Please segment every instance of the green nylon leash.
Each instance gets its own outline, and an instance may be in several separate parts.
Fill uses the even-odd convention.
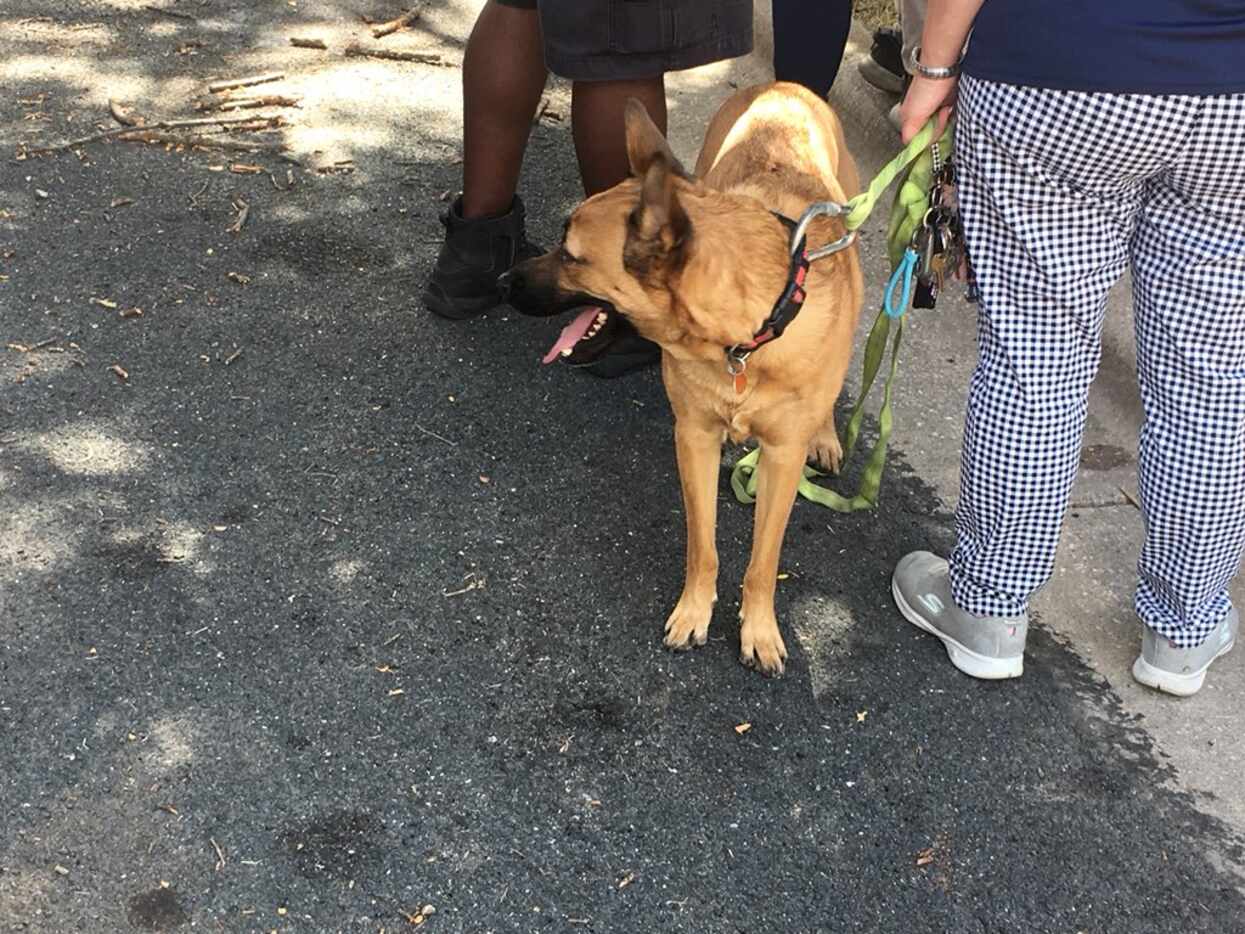
[[[798,488],[799,495],[810,501],[839,512],[845,513],[870,509],[876,505],[892,423],[891,394],[903,329],[903,317],[896,319],[889,371],[883,390],[883,403],[879,413],[879,437],[871,451],[864,469],[857,494],[849,498],[812,481],[825,474],[805,464]],[[843,442],[843,461],[847,462],[858,438],[863,418],[863,404],[884,358],[890,326],[890,317],[884,311],[879,314],[867,340],[861,392],[848,423]],[[760,452],[759,446],[736,462],[731,478],[732,487],[738,501],[745,504],[754,503],[757,486],[757,468]]]
[[[869,184],[865,190],[848,201],[847,205],[849,209],[845,217],[845,225],[849,231],[858,229],[869,217],[883,194],[898,177],[923,155],[927,153],[934,140],[936,121],[932,118],[893,160],[885,165]],[[944,135],[944,140],[949,134],[949,130]]]
[[[899,176],[905,176],[894,199],[888,230],[888,250],[893,267],[897,269],[917,227],[923,223],[934,170],[931,149],[937,124],[931,119],[910,143],[876,175],[865,191],[848,201],[845,222],[848,231],[858,229],[870,215],[885,191]],[[878,416],[878,436],[863,469],[858,492],[850,498],[813,482],[825,474],[806,465],[798,487],[798,494],[812,502],[846,514],[876,507],[892,423],[892,392],[906,315],[895,317],[888,375],[884,382],[882,403]],[[891,329],[891,318],[884,309],[879,311],[866,341],[861,388],[842,440],[843,463],[849,459],[860,436],[864,413],[864,404],[882,366]],[[745,505],[755,501],[760,451],[759,446],[740,459],[732,470],[731,485],[737,500]],[[950,156],[952,129],[949,125],[938,145]]]

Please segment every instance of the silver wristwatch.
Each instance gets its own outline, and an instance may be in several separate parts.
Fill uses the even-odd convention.
[[[916,74],[929,79],[948,79],[958,77],[961,70],[962,57],[949,67],[929,67],[922,64],[920,60],[921,46],[917,45],[913,49],[910,56],[910,63]]]

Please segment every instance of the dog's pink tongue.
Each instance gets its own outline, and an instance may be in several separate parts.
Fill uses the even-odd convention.
[[[565,350],[572,348],[586,333],[591,326],[601,309],[594,306],[586,309],[575,317],[573,321],[564,327],[555,343],[542,359],[543,364],[553,363],[561,354]]]

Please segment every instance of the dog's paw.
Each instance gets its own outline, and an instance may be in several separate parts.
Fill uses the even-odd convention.
[[[665,629],[664,645],[671,649],[684,650],[703,645],[707,640],[712,613],[714,598],[696,598],[685,593],[667,619]]]
[[[822,468],[837,475],[841,466],[843,458],[842,447],[836,431],[832,425],[822,430],[810,440],[807,453],[807,459]]]
[[[741,647],[740,662],[746,667],[755,668],[767,675],[780,676],[784,673],[787,651],[776,621],[772,614],[759,617],[744,615],[740,631],[740,643]]]

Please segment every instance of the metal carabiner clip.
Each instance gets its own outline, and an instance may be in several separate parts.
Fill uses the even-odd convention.
[[[818,216],[842,216],[849,213],[850,207],[834,202],[815,202],[808,207],[802,215],[791,238],[790,253],[794,255],[799,244],[803,242],[809,224]],[[807,252],[807,256],[810,262],[843,250],[852,244],[856,237],[856,231],[849,231],[842,237],[818,248]]]

